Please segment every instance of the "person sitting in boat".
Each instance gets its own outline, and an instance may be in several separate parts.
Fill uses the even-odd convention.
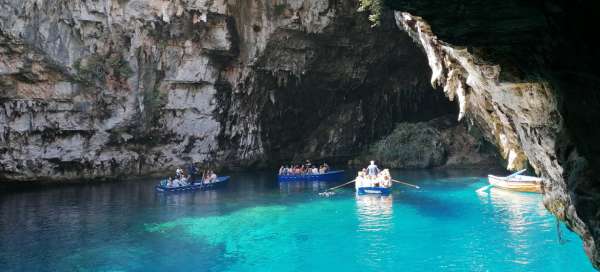
[[[216,181],[217,179],[217,175],[211,170],[209,170],[207,174],[206,179],[205,178],[204,183],[212,183]]]
[[[166,184],[167,187],[173,187],[173,179],[170,177],[168,177]]]
[[[311,171],[313,175],[318,175],[319,173],[319,169],[315,166],[314,165]]]
[[[366,181],[365,176],[365,172],[363,168],[363,171],[359,171],[355,180],[355,184],[356,188],[362,187],[366,187],[365,184]]]
[[[371,160],[373,161],[370,161],[370,165],[367,168],[367,173],[370,178],[378,177],[377,176],[380,171],[376,164],[375,166],[375,161]]]
[[[188,174],[188,178],[189,180],[192,175],[194,176],[196,175],[198,170],[195,166],[194,164],[188,164],[187,170]]]
[[[312,167],[312,162],[311,164],[310,160],[306,160],[305,165],[304,165],[306,169],[311,169]]]
[[[282,165],[279,169],[278,175],[285,175],[286,169],[284,168],[286,167]]]
[[[211,172],[210,170],[206,170],[205,174],[203,176],[203,180],[202,178],[203,183],[210,183],[210,172]]]
[[[179,180],[178,178],[174,178],[171,182],[171,186],[170,187],[172,188],[179,187]]]
[[[179,180],[179,186],[184,186],[188,185],[188,178],[184,175],[182,174],[181,178]]]
[[[391,187],[391,176],[388,169],[383,169],[385,170],[382,170],[379,176],[381,181],[380,183],[382,187],[388,188]]]
[[[177,179],[181,178],[183,174],[183,170],[181,168],[177,168],[176,171],[176,177]]]

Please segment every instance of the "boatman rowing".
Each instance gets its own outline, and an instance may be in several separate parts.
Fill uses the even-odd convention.
[[[371,160],[370,163],[370,164],[367,168],[367,173],[369,177],[377,177],[380,171],[376,164],[375,166],[375,161]]]

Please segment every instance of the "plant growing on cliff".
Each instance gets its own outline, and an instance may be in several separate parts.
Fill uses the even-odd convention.
[[[149,128],[158,125],[160,117],[160,111],[164,106],[166,102],[167,98],[166,93],[162,92],[157,88],[153,88],[155,89],[145,91],[142,103],[143,103],[144,107],[144,116],[145,126]]]
[[[128,62],[124,59],[122,55],[113,53],[106,56],[96,54],[79,59],[74,63],[74,67],[78,74],[79,79],[88,83],[95,82],[105,83],[107,79],[106,75],[111,74],[117,81],[123,81],[132,75],[133,71],[130,67]]]
[[[130,67],[128,62],[121,56],[117,54],[113,54],[108,58],[107,63],[112,69],[114,76],[121,79],[125,79],[128,78],[133,75],[133,71]]]
[[[102,57],[97,55],[93,55],[85,59],[83,58],[79,59],[74,63],[74,67],[77,72],[80,79],[87,82],[92,82],[97,81],[104,82],[105,80],[106,71],[104,66]]]
[[[361,12],[368,12],[370,13],[369,17],[369,21],[372,23],[372,27],[378,26],[380,23],[382,11],[384,4],[383,0],[359,0],[359,6],[358,11]]]
[[[287,8],[288,7],[284,4],[278,4],[274,6],[274,14],[277,16],[282,16],[285,12]]]

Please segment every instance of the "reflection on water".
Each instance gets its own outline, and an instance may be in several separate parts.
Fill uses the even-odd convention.
[[[541,199],[541,195],[533,193],[514,192],[492,187],[488,187],[477,190],[477,195],[484,205],[491,209],[491,215],[494,220],[506,226],[507,232],[512,238],[506,246],[514,251],[514,257],[513,262],[521,264],[526,264],[530,261],[529,254],[531,250],[531,242],[527,235],[533,227],[539,230],[546,229],[548,230],[553,228],[553,222],[551,217],[547,216],[547,212],[544,208]]]
[[[375,232],[389,229],[391,225],[393,217],[393,211],[392,207],[393,199],[392,195],[387,196],[369,195],[360,195],[356,194],[357,206],[357,213],[359,221],[359,231],[370,232]]]
[[[391,236],[393,225],[393,196],[361,195],[356,194],[356,198],[358,225],[358,230],[363,240],[363,250],[360,254],[360,256],[368,267],[375,268],[381,267],[382,262],[389,262],[389,255],[395,251],[395,245],[391,240]]]
[[[491,187],[486,190],[478,190],[477,193],[480,200],[485,204],[492,208],[495,212],[491,213],[507,225],[512,233],[518,234],[525,231],[530,224],[537,224],[540,222],[532,222],[532,217],[537,218],[541,218],[547,213],[543,206],[541,199],[541,195],[532,193],[527,193],[515,192]],[[546,218],[540,219],[544,222],[551,221]],[[546,226],[551,226],[551,222],[548,222],[549,225],[543,225]]]
[[[289,182],[279,182],[279,186],[280,192],[289,194],[291,193],[306,192],[307,190],[315,192],[320,192],[325,190],[333,186],[332,183],[323,181],[293,181]]]

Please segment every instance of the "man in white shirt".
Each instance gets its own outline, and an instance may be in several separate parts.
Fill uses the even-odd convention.
[[[370,165],[367,168],[367,173],[369,177],[376,177],[379,173],[380,171],[378,167],[376,166],[374,161],[370,161]]]

